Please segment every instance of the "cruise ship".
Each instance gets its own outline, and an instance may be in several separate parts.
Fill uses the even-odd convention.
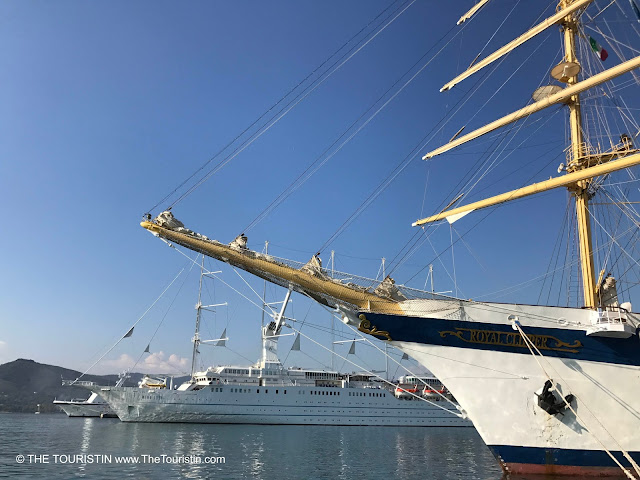
[[[123,422],[167,422],[249,424],[421,426],[472,426],[471,422],[463,418],[456,408],[441,397],[427,399],[418,395],[396,396],[394,392],[379,386],[367,375],[342,375],[336,372],[305,370],[272,365],[258,368],[216,367],[198,373],[189,381],[172,390],[169,385],[146,388],[124,387],[89,387],[104,398]]]
[[[446,426],[469,427],[473,424],[461,414],[451,396],[437,379],[429,377],[412,377],[407,380],[421,386],[422,390],[409,392],[398,385],[378,379],[371,373],[344,374],[334,371],[284,367],[277,354],[277,345],[284,322],[284,313],[291,291],[289,291],[280,311],[268,325],[262,328],[262,358],[255,366],[225,366],[211,367],[203,371],[193,371],[188,381],[174,387],[172,379],[159,380],[146,378],[136,387],[86,385],[92,392],[103,397],[123,422],[169,422],[243,424],[334,425],[381,426]],[[205,341],[199,339],[199,328],[202,305],[200,299],[196,307],[198,311],[194,341],[193,365],[195,367],[199,343],[204,342],[223,343],[228,338]]]

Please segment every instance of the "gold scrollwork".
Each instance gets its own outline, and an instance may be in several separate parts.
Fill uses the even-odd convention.
[[[441,331],[443,332],[439,332],[440,336],[443,338],[450,335],[454,336],[460,339],[461,340],[466,341],[464,337],[463,336],[463,332],[461,331],[456,332],[450,331]]]
[[[361,320],[357,330],[361,331],[361,332],[376,336],[383,337],[387,340],[391,341],[392,339],[387,331],[378,330],[376,326],[371,326],[371,321],[367,320],[365,314],[361,314],[357,317]]]
[[[578,348],[582,347],[582,343],[578,340],[576,340],[572,343],[571,344],[567,343],[555,338],[556,337],[550,337],[553,338],[557,342],[555,346],[556,349],[564,347],[569,348]]]

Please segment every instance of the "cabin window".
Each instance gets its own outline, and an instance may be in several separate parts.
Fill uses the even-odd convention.
[[[278,394],[279,392],[276,388],[276,392],[274,393]]]

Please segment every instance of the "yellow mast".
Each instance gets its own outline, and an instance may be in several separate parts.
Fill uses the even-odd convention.
[[[577,224],[579,240],[579,249],[581,264],[584,306],[588,308],[596,308],[595,283],[591,230],[588,189],[590,180],[581,180],[573,187],[569,187],[570,192],[575,196],[576,202]],[[578,162],[577,171],[585,168],[583,151],[582,120],[579,94],[577,93],[569,98],[568,104],[570,115],[571,150],[573,159]],[[575,50],[575,38],[577,27],[576,21],[572,13],[564,18],[562,26],[564,32],[565,62],[578,63]],[[557,9],[562,10],[577,0],[561,0]],[[577,75],[568,79],[567,84],[572,85],[578,82]]]
[[[585,308],[598,308],[597,291],[594,270],[588,190],[593,177],[628,166],[636,165],[639,151],[629,142],[622,139],[622,144],[607,152],[595,151],[583,143],[580,93],[619,76],[640,66],[640,56],[634,58],[579,82],[577,76],[581,70],[576,55],[575,40],[577,29],[578,12],[589,4],[589,0],[559,0],[556,14],[549,18],[559,22],[563,31],[565,55],[562,72],[574,76],[561,78],[569,85],[560,91],[460,137],[455,137],[446,144],[426,154],[423,159],[428,159],[557,103],[563,102],[569,107],[570,133],[571,137],[565,178],[552,179],[465,206],[443,211],[435,215],[416,221],[414,226],[446,218],[450,221],[454,221],[466,212],[511,200],[559,186],[566,186],[575,198],[584,303]],[[485,63],[492,61],[506,50],[515,48],[523,38],[528,39],[541,27],[542,23],[485,59]],[[453,80],[451,85],[478,70],[476,66]],[[608,167],[601,165],[608,162],[615,164]]]
[[[557,188],[566,187],[573,191],[577,189],[580,182],[626,168],[640,165],[640,154],[635,150],[626,150],[619,153],[633,152],[633,154],[626,155],[622,158],[575,171],[562,176],[553,178],[485,199],[462,206],[450,209],[446,209],[437,214],[416,221],[411,225],[418,226],[444,219],[448,219],[452,223],[458,218],[462,218],[462,214],[511,201]],[[610,155],[604,153],[605,158]]]

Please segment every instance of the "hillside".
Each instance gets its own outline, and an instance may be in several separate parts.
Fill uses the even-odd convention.
[[[42,412],[59,412],[60,410],[52,404],[54,399],[67,400],[74,398],[88,398],[89,392],[85,388],[62,386],[61,379],[72,380],[80,376],[81,372],[56,366],[38,363],[32,360],[24,359],[18,359],[0,366],[0,412],[35,412],[39,403]],[[92,381],[102,385],[114,385],[117,380],[117,375],[85,375],[82,380]],[[124,385],[131,386],[136,386],[143,374],[133,373]]]

